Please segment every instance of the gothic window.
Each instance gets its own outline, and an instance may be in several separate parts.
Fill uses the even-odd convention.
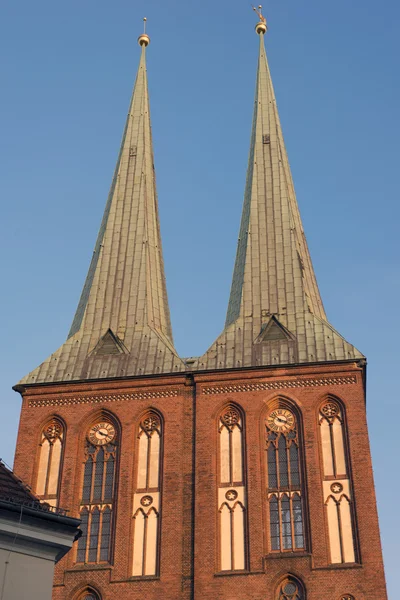
[[[305,546],[304,517],[304,498],[302,476],[302,450],[299,423],[295,413],[282,401],[274,409],[269,411],[265,424],[266,454],[267,490],[269,521],[269,543],[271,552],[282,552],[303,550]]]
[[[58,494],[61,469],[63,445],[65,433],[63,424],[58,418],[52,418],[44,427],[41,434],[40,451],[36,489],[36,494],[51,505],[56,507],[58,500]]]
[[[288,576],[282,581],[278,587],[278,591],[277,600],[305,600],[306,599],[304,588],[301,582],[296,578],[292,576]]]
[[[91,588],[88,588],[85,590],[80,594],[78,596],[77,600],[101,600],[101,596],[95,590]]]
[[[137,470],[136,489],[134,495],[134,513],[133,562],[132,575],[137,576],[143,576],[156,575],[158,570],[159,524],[161,505],[161,485],[162,445],[162,422],[160,416],[155,411],[149,411],[143,418],[140,424],[138,437]]]
[[[220,567],[221,570],[244,570],[246,563],[246,516],[245,512],[246,494],[244,470],[243,448],[244,444],[243,435],[243,419],[240,411],[235,405],[229,405],[221,413],[218,422],[219,446],[219,464],[218,487]]]
[[[104,419],[90,428],[85,444],[85,455],[80,512],[82,536],[78,542],[77,563],[111,563],[111,546],[113,523],[113,513],[115,506],[116,484],[116,467],[118,447],[118,440],[115,426],[108,420]]]
[[[323,479],[324,499],[329,533],[330,563],[352,563],[356,561],[353,521],[353,510],[350,475],[347,462],[346,431],[344,412],[339,402],[330,398],[322,404],[319,413],[319,419],[323,464]]]

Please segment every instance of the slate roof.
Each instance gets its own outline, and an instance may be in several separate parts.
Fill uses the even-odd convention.
[[[38,499],[22,481],[17,478],[11,470],[7,468],[5,464],[0,459],[0,499],[10,501],[14,503],[22,504],[40,501]]]
[[[161,242],[151,129],[146,63],[146,45],[143,44],[139,67],[116,167],[104,214],[87,277],[67,341],[35,370],[22,379],[21,383],[35,383],[116,377],[171,372],[185,369],[174,348],[167,295]]]
[[[342,337],[327,321],[306,241],[292,179],[264,45],[264,36],[261,32],[250,151],[237,253],[224,331],[205,354],[192,367],[196,370],[340,360],[362,358],[362,354]]]

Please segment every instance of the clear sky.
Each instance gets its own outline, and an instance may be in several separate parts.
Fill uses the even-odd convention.
[[[161,223],[169,295],[176,346],[181,355],[201,355],[223,329],[237,240],[248,153],[258,47],[254,15],[247,0],[185,2],[181,0],[71,0],[62,3],[48,0],[3,0],[0,9],[0,180],[2,215],[0,221],[0,265],[2,330],[0,347],[2,420],[0,455],[12,464],[21,399],[10,388],[64,342],[82,288],[112,176],[140,51],[136,41],[146,14],[151,41],[147,57]],[[288,0],[270,3],[265,9],[270,29],[265,41],[303,222],[329,321],[368,357],[368,415],[382,536],[390,598],[397,598],[400,521],[400,474],[397,443],[399,414],[398,359],[400,271],[399,262],[399,112],[400,4],[394,0],[360,0],[328,2]]]

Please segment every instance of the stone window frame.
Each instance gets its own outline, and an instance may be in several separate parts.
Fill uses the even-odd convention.
[[[218,540],[217,549],[217,572],[225,574],[234,573],[247,572],[248,568],[249,552],[249,534],[247,500],[247,472],[246,449],[246,417],[245,412],[241,405],[229,399],[219,407],[216,415],[214,429],[216,433],[216,465],[217,469],[216,476],[217,498],[217,536]],[[234,569],[227,570],[221,568],[222,559],[221,544],[221,526],[222,510],[227,508],[231,513],[231,526],[233,529],[233,512],[239,503],[243,511],[244,566],[239,569]],[[229,466],[229,481],[221,481],[221,433],[224,428],[231,430],[238,425],[241,432],[241,465],[242,475],[239,481],[235,481],[233,474],[233,452],[231,435],[229,439],[229,451],[230,455]],[[229,413],[236,412],[239,419],[239,424]],[[236,488],[241,489],[243,498],[238,498]],[[234,549],[232,547],[231,564],[234,568]],[[227,495],[231,493],[237,496],[231,500]],[[221,493],[224,497],[224,502],[218,497]],[[223,417],[228,415],[228,419]]]
[[[81,432],[80,455],[83,459],[82,463],[79,490],[79,515],[87,516],[87,524],[90,524],[89,530],[91,535],[93,515],[99,513],[96,553],[96,561],[89,560],[90,544],[90,536],[83,534],[78,541],[75,553],[75,565],[112,565],[114,553],[115,525],[118,496],[119,467],[121,451],[121,426],[117,417],[111,412],[104,409],[91,414],[82,427]],[[112,424],[115,430],[115,438],[110,445],[114,446],[113,456],[114,462],[111,498],[104,499],[106,485],[107,473],[105,466],[108,459],[103,461],[102,482],[102,498],[98,499],[92,498],[96,473],[96,469],[92,467],[89,502],[83,498],[86,470],[86,466],[91,458],[91,454],[96,453],[96,458],[101,449],[104,453],[104,446],[94,446],[88,438],[88,432],[92,426],[100,421],[108,422]],[[102,559],[101,554],[104,548],[102,544],[105,536],[109,536],[108,549],[108,560]],[[108,525],[109,532],[104,535],[104,515],[111,513]],[[85,543],[84,550],[85,554],[84,561],[80,560],[80,553],[82,549],[82,543]],[[105,452],[106,457],[108,452],[106,447]],[[85,524],[85,518],[82,518],[83,524]]]
[[[266,556],[287,555],[295,556],[299,554],[303,554],[308,552],[310,544],[309,521],[307,489],[306,470],[306,454],[304,428],[302,411],[296,401],[286,396],[279,395],[271,398],[266,402],[261,414],[260,420],[263,482],[263,487],[265,491],[266,545]],[[296,421],[298,444],[300,484],[297,490],[291,488],[291,486],[287,486],[287,489],[273,489],[268,487],[268,476],[267,435],[268,429],[266,424],[269,413],[278,408],[282,408],[290,411],[294,414]],[[300,492],[302,508],[303,548],[296,548],[282,549],[282,538],[281,533],[282,527],[282,523],[280,520],[280,549],[273,550],[271,545],[270,498],[274,495],[280,495],[287,494],[291,497]],[[293,519],[293,514],[291,511],[291,516]],[[292,511],[292,503],[290,506]],[[293,528],[291,525],[293,535]]]

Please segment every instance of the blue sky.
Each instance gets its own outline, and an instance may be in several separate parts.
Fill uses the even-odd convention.
[[[72,0],[66,3],[3,0],[0,10],[0,77],[0,176],[2,216],[0,223],[0,263],[2,331],[0,388],[4,423],[0,455],[12,464],[20,402],[11,387],[60,345],[69,329],[90,259],[112,175],[139,56],[136,40],[146,14],[151,43],[147,53],[159,202],[168,288],[176,346],[183,356],[203,353],[223,327],[237,240],[249,144],[257,53],[254,15],[247,0],[229,2],[138,1]],[[284,133],[302,217],[324,303],[331,323],[368,357],[368,416],[389,594],[394,597],[400,526],[397,498],[400,491],[396,421],[399,417],[397,385],[400,277],[398,171],[400,130],[399,35],[400,3],[390,0],[375,4],[371,0],[287,2],[270,3],[266,11],[270,28],[266,43]]]

